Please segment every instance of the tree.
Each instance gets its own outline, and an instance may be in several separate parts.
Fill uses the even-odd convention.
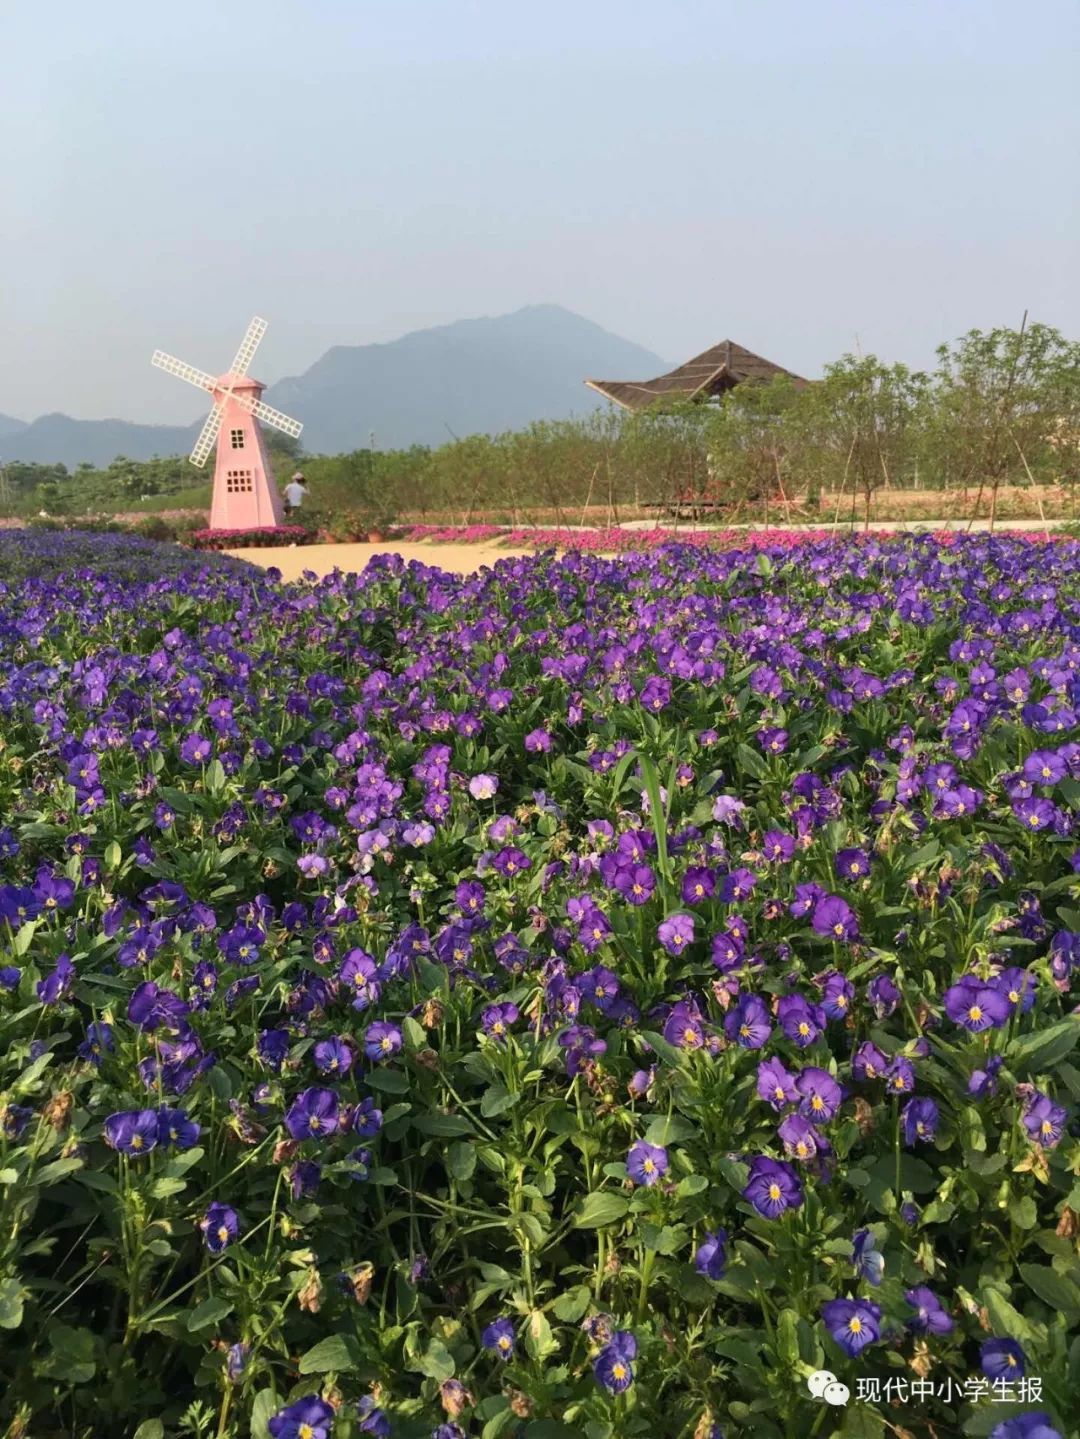
[[[744,503],[764,499],[766,520],[770,496],[777,494],[789,518],[794,484],[791,472],[793,456],[797,451],[799,424],[799,392],[790,378],[778,377],[767,384],[743,384],[727,392],[719,405],[707,411],[707,443],[711,473],[710,494],[738,510]]]
[[[851,483],[853,503],[860,492],[864,503],[864,528],[868,528],[872,495],[876,488],[909,479],[917,455],[916,434],[928,387],[928,377],[901,364],[886,366],[873,355],[856,357],[849,354],[826,367],[823,380],[806,388],[800,397],[809,448],[816,451],[816,475],[842,494]]]
[[[1066,417],[1076,412],[1080,375],[1080,345],[1065,341],[1057,330],[1038,323],[1028,326],[1025,319],[1019,330],[998,328],[986,333],[974,329],[951,345],[939,346],[934,413],[928,444],[944,483],[968,490],[979,481],[973,519],[986,486],[991,490],[990,528],[994,526],[999,486],[1009,481],[1035,483],[1037,476],[1052,476],[1058,466],[1057,449]]]

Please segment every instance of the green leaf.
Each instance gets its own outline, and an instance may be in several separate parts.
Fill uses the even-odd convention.
[[[689,1233],[686,1225],[662,1226],[646,1223],[642,1225],[642,1237],[645,1248],[666,1257],[670,1257],[677,1254],[686,1247]]]
[[[40,1088],[39,1080],[44,1071],[52,1062],[55,1056],[51,1050],[40,1055],[21,1073],[12,1088],[12,1093],[16,1095],[30,1094]]]
[[[612,799],[616,801],[622,788],[627,773],[638,757],[636,750],[630,749],[622,758],[617,765],[613,775]]]
[[[455,1374],[455,1362],[453,1356],[440,1340],[433,1338],[425,1352],[414,1359],[408,1366],[413,1371],[419,1372],[441,1383]]]
[[[665,1146],[681,1140],[687,1140],[696,1137],[699,1132],[697,1127],[675,1114],[668,1116],[660,1115],[655,1116],[645,1131],[644,1139],[647,1143],[657,1146]]]
[[[1030,1073],[1043,1072],[1068,1055],[1080,1044],[1080,1019],[1071,1016],[1045,1029],[1018,1037],[1006,1049],[1006,1060],[1012,1069]]]
[[[298,1372],[303,1375],[346,1372],[356,1369],[362,1360],[362,1355],[356,1339],[349,1334],[335,1334],[323,1339],[301,1357],[298,1364]]]
[[[511,1094],[503,1083],[495,1083],[486,1090],[481,1101],[480,1109],[482,1117],[495,1117],[517,1104],[521,1097],[521,1093]]]
[[[843,1423],[840,1432],[844,1439],[882,1439],[885,1434],[885,1427],[883,1419],[875,1413],[858,1404],[845,1410]]]
[[[981,1290],[981,1298],[990,1316],[995,1336],[1013,1338],[1022,1344],[1037,1345],[1039,1341],[1030,1323],[994,1288],[987,1286]]]
[[[113,1175],[104,1171],[88,1169],[83,1169],[76,1176],[77,1182],[89,1189],[114,1195],[119,1195],[120,1191],[118,1183]]]
[[[476,1133],[473,1124],[465,1116],[453,1115],[431,1114],[414,1117],[411,1122],[413,1127],[423,1134],[439,1137],[450,1137]]]
[[[107,845],[104,852],[104,862],[107,869],[114,870],[120,866],[122,859],[122,852],[119,844],[114,840]]]
[[[525,1347],[530,1356],[540,1362],[558,1349],[558,1343],[553,1337],[549,1322],[542,1310],[535,1310],[530,1313],[526,1326]]]
[[[922,868],[929,864],[940,854],[941,848],[940,842],[936,839],[932,839],[925,844],[901,860],[902,866],[906,871],[914,871]]]
[[[648,757],[640,756],[640,764],[644,785],[649,801],[649,815],[657,845],[658,870],[663,878],[670,883],[670,873],[667,848],[667,823],[661,800],[659,778],[654,764]]]
[[[165,1430],[161,1420],[152,1419],[143,1422],[134,1433],[133,1439],[165,1439]]]
[[[264,1389],[255,1396],[252,1407],[250,1433],[251,1439],[270,1439],[268,1424],[281,1407],[274,1389]]]
[[[83,1160],[75,1155],[53,1161],[45,1166],[33,1176],[31,1182],[37,1185],[46,1186],[62,1178],[83,1168]]]
[[[748,1181],[749,1171],[749,1166],[741,1161],[733,1160],[725,1156],[717,1156],[714,1161],[718,1170],[727,1183],[740,1194],[745,1190]]]
[[[463,1142],[459,1142],[450,1146],[447,1153],[447,1167],[451,1175],[460,1182],[469,1180],[476,1169],[476,1153],[473,1145]]]
[[[736,750],[737,769],[745,772],[759,781],[764,780],[767,774],[767,766],[762,756],[745,744],[740,744]]]
[[[208,793],[215,796],[224,788],[225,780],[225,772],[220,760],[215,758],[207,767],[205,773],[205,782]]]
[[[1012,1201],[1009,1206],[1009,1212],[1012,1219],[1018,1228],[1026,1230],[1034,1228],[1038,1220],[1037,1208],[1032,1198],[1028,1196],[1023,1196]],[[923,1218],[926,1223],[926,1211]]]
[[[410,1087],[409,1076],[397,1069],[381,1066],[368,1070],[364,1077],[364,1082],[368,1087],[385,1093],[396,1094],[406,1093]]]
[[[575,1216],[574,1222],[575,1228],[597,1228],[618,1222],[626,1215],[629,1205],[627,1198],[614,1192],[596,1191],[587,1196],[581,1208]]]
[[[22,1287],[16,1279],[8,1278],[0,1282],[0,1329],[16,1329],[22,1324],[24,1303]]]
[[[51,1329],[48,1336],[51,1352],[34,1364],[35,1372],[42,1376],[60,1381],[66,1385],[75,1385],[89,1382],[94,1376],[96,1369],[94,1357],[94,1335],[88,1330],[58,1324]]]
[[[232,1312],[234,1307],[232,1302],[220,1297],[211,1297],[201,1303],[192,1311],[187,1320],[187,1327],[190,1332],[195,1332],[210,1325],[215,1324]]]
[[[799,1317],[795,1310],[788,1308],[779,1313],[776,1328],[776,1354],[783,1364],[793,1367],[799,1362],[798,1325]]]
[[[660,1034],[650,1031],[644,1031],[641,1036],[664,1063],[673,1067],[679,1067],[684,1062],[685,1052],[672,1045]]]
[[[507,1401],[501,1396],[497,1396],[503,1407],[488,1419],[481,1432],[481,1439],[497,1439],[516,1422],[516,1418]],[[487,1401],[483,1401],[477,1410],[477,1417],[482,1420],[486,1417],[480,1410]]]
[[[1080,1288],[1073,1282],[1050,1267],[1030,1264],[1021,1264],[1018,1271],[1030,1289],[1054,1311],[1069,1313],[1080,1313]]]
[[[680,1198],[686,1198],[701,1193],[709,1188],[709,1180],[704,1176],[696,1174],[689,1174],[679,1181],[676,1187],[676,1195]]]
[[[552,1312],[561,1322],[573,1324],[578,1322],[585,1314],[591,1301],[591,1292],[587,1286],[579,1285],[563,1294],[551,1305]]]
[[[15,956],[19,957],[25,954],[31,943],[37,928],[37,921],[29,921],[20,927],[13,942],[12,947]]]
[[[402,1032],[410,1052],[427,1047],[427,1034],[422,1025],[412,1016],[406,1016],[402,1022]]]
[[[160,1199],[167,1198],[183,1191],[186,1187],[186,1181],[181,1178],[171,1178],[163,1177],[154,1181],[150,1189],[151,1198]]]

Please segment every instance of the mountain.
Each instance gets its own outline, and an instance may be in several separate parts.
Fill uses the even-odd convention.
[[[308,453],[334,453],[368,445],[372,430],[378,449],[446,443],[452,434],[501,433],[537,420],[566,418],[596,409],[600,401],[583,383],[586,378],[648,378],[669,368],[658,356],[557,305],[535,305],[501,317],[465,320],[409,334],[390,343],[332,348],[300,377],[282,380],[267,390],[266,401],[305,423],[302,444]]]
[[[0,413],[0,441],[16,434],[26,428],[26,422]]]
[[[537,420],[566,418],[595,410],[602,401],[583,384],[586,378],[623,379],[649,378],[671,367],[654,354],[557,305],[535,305],[501,317],[471,319],[415,332],[388,343],[334,347],[300,376],[279,381],[265,392],[266,401],[304,423],[302,446],[309,453],[334,453],[367,446],[372,431],[379,449],[448,442],[450,434],[499,433]],[[189,427],[131,424],[118,420],[86,421],[52,413],[27,424],[0,417],[0,459],[63,463],[74,469],[81,461],[103,466],[120,454],[134,460],[189,452],[203,420]]]
[[[105,467],[119,455],[136,460],[187,453],[192,447],[203,421],[188,427],[136,424],[114,419],[94,421],[74,419],[61,413],[53,413],[39,418],[9,434],[0,433],[0,458],[6,461],[24,461],[48,464],[62,463],[73,469],[83,462]]]

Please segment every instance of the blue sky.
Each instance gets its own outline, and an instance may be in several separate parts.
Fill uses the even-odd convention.
[[[148,367],[158,345],[210,370],[225,366],[253,312],[271,322],[255,370],[268,382],[305,368],[330,346],[391,339],[411,329],[548,301],[563,304],[675,361],[729,336],[806,375],[857,344],[886,358],[927,365],[938,340],[1031,316],[1080,335],[1080,106],[1075,102],[1080,11],[1074,0],[687,0],[550,0],[540,7],[482,0],[272,0],[260,5],[53,2],[0,13],[4,205],[0,236],[0,411],[26,418],[57,408],[82,417],[188,421],[202,411],[198,396]]]

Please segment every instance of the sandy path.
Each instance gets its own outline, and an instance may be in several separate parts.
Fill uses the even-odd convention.
[[[502,549],[491,543],[471,544],[439,544],[419,542],[384,542],[380,544],[366,543],[235,549],[226,552],[266,568],[277,566],[286,580],[298,579],[306,570],[322,576],[338,569],[347,572],[361,572],[374,555],[391,553],[457,574],[471,574],[502,559],[533,553],[528,549]],[[871,530],[880,533],[893,533],[905,530],[966,529],[966,524],[954,521],[931,521],[918,523],[882,522],[871,523]],[[1001,521],[997,527],[999,531],[1043,531],[1048,527],[1037,521]],[[986,531],[989,527],[986,521],[976,521],[974,531]],[[685,532],[708,527],[687,524],[679,527]],[[845,526],[835,528],[838,535],[849,532]],[[830,526],[816,526],[819,531],[834,528]],[[861,533],[861,524],[854,532]]]
[[[457,574],[473,573],[485,566],[493,566],[498,560],[529,553],[525,550],[501,549],[489,544],[445,544],[385,542],[380,544],[364,543],[234,549],[226,552],[265,568],[277,567],[287,581],[297,579],[307,570],[323,576],[337,569],[347,572],[362,572],[373,556],[391,553]]]

